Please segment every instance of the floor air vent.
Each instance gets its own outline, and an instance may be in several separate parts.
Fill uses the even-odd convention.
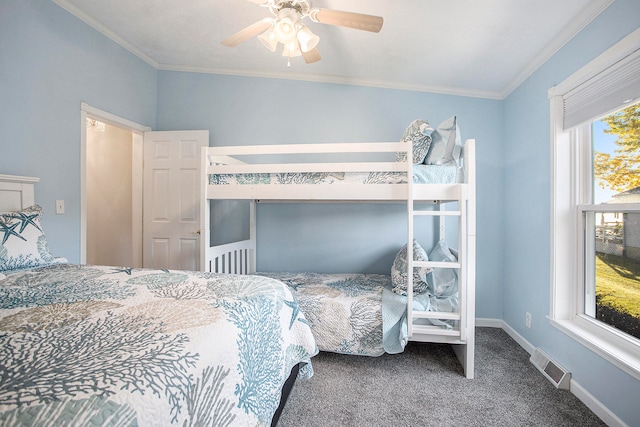
[[[565,389],[569,389],[571,374],[555,362],[551,360],[549,356],[538,348],[536,348],[530,358],[531,363],[539,370],[543,373],[543,375],[547,378],[558,388]]]

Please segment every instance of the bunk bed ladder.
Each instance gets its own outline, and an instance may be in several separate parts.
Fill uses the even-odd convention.
[[[436,268],[453,268],[459,270],[459,283],[463,285],[466,281],[467,268],[465,268],[466,254],[466,240],[467,228],[464,219],[467,215],[464,188],[462,186],[458,210],[446,210],[441,202],[438,210],[416,210],[412,199],[408,201],[408,225],[409,230],[407,257],[410,270],[423,267]],[[459,217],[458,262],[414,261],[413,256],[412,243],[414,236],[414,218],[418,216],[426,216],[439,217],[441,222],[440,231],[440,240],[445,238],[444,218],[448,216]],[[408,313],[411,313],[411,321],[407,323],[409,336],[416,334],[431,334],[458,338],[462,343],[466,337],[466,326],[465,309],[458,312],[426,312],[413,310],[413,274],[408,276]],[[413,324],[415,319],[429,319],[454,320],[458,326],[452,329],[444,329],[437,326]],[[459,306],[464,307],[467,300],[466,286],[459,286]]]
[[[416,209],[413,192],[413,183],[411,178],[408,179],[407,206],[407,260],[408,264],[407,285],[407,331],[410,340],[450,343],[463,366],[467,378],[474,378],[475,315],[475,166],[475,140],[469,140],[465,148],[465,153],[471,161],[467,164],[465,183],[460,185],[456,200],[458,205],[457,210],[446,210],[443,202],[433,201],[440,204],[439,210],[428,210]],[[459,312],[426,312],[413,310],[413,270],[420,267],[441,268],[454,268],[458,270],[459,296]],[[446,217],[453,216],[458,218],[458,262],[414,261],[413,241],[415,237],[414,218],[419,216],[440,217],[440,239],[444,239]],[[434,325],[413,323],[422,319],[454,320],[454,328],[447,329]],[[413,163],[408,161],[408,177],[413,177]],[[411,159],[411,151],[407,157]]]

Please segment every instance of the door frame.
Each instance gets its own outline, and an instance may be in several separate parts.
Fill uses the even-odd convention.
[[[81,132],[80,143],[80,156],[81,160],[80,173],[80,263],[85,265],[87,252],[87,197],[86,193],[87,161],[87,146],[86,123],[87,117],[94,119],[129,130],[132,134],[132,152],[133,156],[132,173],[132,225],[134,266],[142,266],[142,258],[143,180],[143,133],[151,130],[151,127],[137,123],[91,106],[82,101],[80,115]]]

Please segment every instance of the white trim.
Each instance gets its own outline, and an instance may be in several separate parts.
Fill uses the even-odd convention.
[[[87,155],[87,143],[86,139],[87,117],[87,110],[84,108],[85,104],[81,104],[80,119],[80,237],[80,256],[79,260],[80,264],[86,264],[87,256],[86,239],[87,241],[87,206],[86,193]]]
[[[138,49],[126,40],[103,25],[99,22],[76,7],[67,0],[51,0],[56,4],[64,9],[114,42],[157,69],[159,65],[155,60]]]
[[[550,323],[555,327],[631,376],[640,380],[640,355],[638,352],[638,345],[620,333],[597,324],[595,320],[586,318],[588,316],[577,316],[573,320],[554,319],[550,318]]]
[[[87,171],[86,158],[87,155],[86,120],[88,116],[95,118],[110,124],[128,129],[132,132],[133,154],[133,162],[139,162],[140,170],[142,165],[141,148],[142,133],[151,130],[151,127],[137,123],[81,102],[80,114],[80,226],[80,264],[86,264],[87,214],[86,187],[86,175]],[[137,202],[142,200],[142,190],[141,171],[137,172],[134,171],[134,181],[132,191],[132,197],[135,202],[138,196]],[[137,208],[134,202],[132,215],[132,221],[138,221],[141,225],[142,221],[142,207]],[[134,226],[132,232],[142,234],[139,226]],[[137,262],[136,254],[134,251],[134,261]],[[137,244],[134,237],[134,246]]]
[[[26,208],[35,204],[35,183],[39,183],[40,179],[36,177],[19,176],[13,175],[0,174],[0,211],[16,211]]]
[[[592,411],[596,415],[610,427],[628,427],[626,423],[623,421],[584,388],[572,377],[570,384],[570,392],[574,395]],[[526,351],[531,355],[536,348],[522,336],[515,331],[510,325],[499,319],[484,319],[485,321],[500,322],[502,325],[502,329]],[[480,322],[476,325],[480,327]]]
[[[478,327],[503,328],[504,323],[501,319],[481,318],[476,318],[476,326]]]
[[[502,329],[528,353],[533,354],[535,347],[530,343],[521,335],[513,328],[509,325],[506,322],[502,321]]]
[[[342,76],[299,73],[288,71],[279,72],[216,68],[187,67],[179,65],[161,64],[158,69],[164,71],[172,71],[249,77],[266,78],[323,83],[370,87],[440,94],[498,100],[504,99],[499,91],[489,90],[481,90],[469,88],[459,88],[433,85],[411,84],[397,81],[373,79],[367,79]]]
[[[483,90],[419,84],[410,84],[398,81],[373,79],[365,79],[342,76],[299,73],[293,73],[289,70],[281,72],[267,72],[217,68],[192,67],[176,64],[166,64],[159,63],[123,38],[66,0],[51,0],[55,3],[105,36],[158,70],[187,72],[290,80],[340,84],[441,94],[487,99],[503,100],[590,23],[616,0],[593,0],[549,43],[512,79],[499,90]]]
[[[41,179],[38,177],[19,176],[15,175],[0,174],[0,181],[5,182],[30,183],[28,184],[34,183],[38,183]]]
[[[596,0],[588,4],[575,19],[565,26],[561,32],[548,44],[510,81],[506,84],[500,92],[500,99],[505,99],[509,94],[523,83],[536,71],[599,15],[616,0]]]
[[[570,384],[570,391],[595,414],[610,427],[629,427],[622,420],[584,388],[572,377]],[[476,327],[488,327],[501,328],[521,347],[531,355],[536,348],[513,328],[501,319],[476,318]],[[550,323],[554,324],[553,319]]]
[[[640,345],[637,339],[633,339],[611,327],[585,315],[583,287],[584,278],[584,251],[585,241],[580,206],[593,203],[590,185],[592,173],[590,151],[581,141],[591,141],[590,124],[581,125],[571,130],[564,130],[564,98],[566,94],[594,76],[600,74],[637,49],[640,42],[640,28],[600,55],[555,87],[549,90],[550,105],[551,197],[550,251],[551,281],[550,321],[553,326],[636,379],[640,379]],[[626,207],[613,205],[608,210]]]
[[[573,394],[604,422],[610,427],[627,427],[629,426],[599,401],[576,381],[572,379],[570,383],[570,389],[572,394]]]
[[[557,262],[559,257],[574,253],[576,249],[576,239],[578,234],[574,227],[560,226],[557,225],[566,222],[565,217],[572,217],[575,204],[573,186],[575,185],[573,172],[575,165],[570,137],[568,133],[562,131],[562,123],[561,116],[554,114],[554,111],[562,111],[562,96],[554,96],[551,100],[551,129],[550,142],[551,168],[550,187],[551,198],[550,239],[551,243],[550,252],[550,281],[551,285],[550,302],[551,318],[569,319],[571,303],[575,298],[572,287],[557,285],[563,283],[570,283],[575,276],[577,269],[574,263],[565,263]]]
[[[143,199],[143,173],[144,137],[143,133],[134,130],[132,133],[132,211],[132,232],[133,252],[132,267],[143,268],[143,205],[141,202]]]
[[[108,112],[91,106],[81,101],[81,111],[85,111],[88,115],[92,116],[96,116],[100,118],[100,120],[120,127],[124,127],[133,130],[141,132],[151,131],[151,127],[147,125],[143,125],[129,120]],[[81,126],[85,126],[85,122],[83,122]]]
[[[581,84],[598,74],[603,70],[611,66],[623,58],[631,54],[638,49],[638,45],[640,42],[640,27],[634,31],[570,76],[556,86],[551,88],[549,92],[549,97],[563,95],[567,93]]]

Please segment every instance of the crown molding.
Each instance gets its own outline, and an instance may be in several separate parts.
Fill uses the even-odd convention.
[[[106,27],[96,20],[65,0],[50,0],[105,36],[158,70],[159,65],[157,62],[123,38]]]
[[[549,43],[509,82],[505,86],[500,92],[500,99],[505,99],[509,94],[523,83],[537,70],[571,40],[616,0],[594,0],[568,25]]]
[[[428,85],[421,85],[395,81],[357,78],[345,76],[312,74],[304,73],[255,71],[234,69],[187,67],[179,65],[173,65],[161,64],[157,70],[224,75],[246,77],[266,78],[336,84],[371,87],[387,89],[402,90],[418,92],[424,92],[458,96],[501,100],[499,91],[492,91],[472,89],[463,89],[451,87]]]
[[[249,77],[267,78],[360,86],[409,91],[498,100],[502,100],[523,83],[538,69],[616,0],[594,0],[540,52],[510,81],[499,91],[416,84],[387,80],[365,79],[343,76],[282,72],[253,71],[234,69],[202,68],[168,64],[160,64],[123,38],[106,27],[96,20],[65,0],[51,0],[56,4],[158,70],[227,75]]]
[[[66,0],[50,0],[102,34],[158,70],[167,71],[193,72],[198,73],[227,75],[247,77],[269,78],[278,79],[349,85],[432,93],[468,97],[495,99],[501,99],[500,91],[491,91],[472,89],[464,89],[431,85],[420,85],[394,81],[370,79],[362,79],[344,76],[339,76],[283,72],[266,72],[231,69],[201,68],[178,65],[160,64],[120,36],[70,3]]]

